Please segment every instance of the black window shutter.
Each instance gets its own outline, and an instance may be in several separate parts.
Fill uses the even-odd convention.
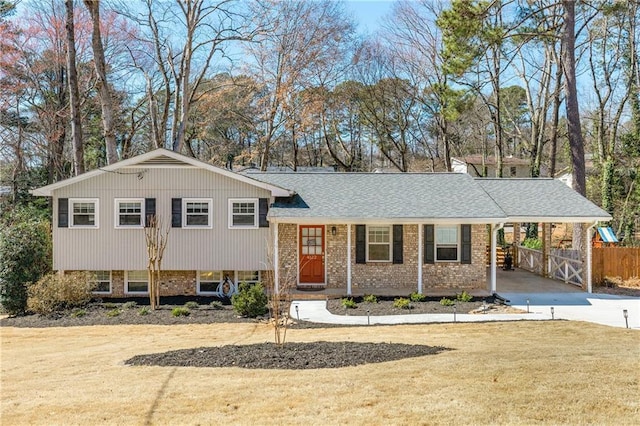
[[[154,198],[145,198],[145,227],[150,227],[150,223],[152,218],[155,218],[156,212],[156,199]]]
[[[403,264],[403,225],[393,225],[393,253],[392,258],[394,264]]]
[[[434,225],[424,225],[424,263],[431,264],[435,263],[435,242]]]
[[[472,264],[471,229],[471,225],[461,225],[461,232],[462,236],[461,241],[461,264]]]
[[[172,198],[172,227],[177,228],[182,227],[182,198]]]
[[[68,227],[69,221],[69,207],[68,198],[58,198],[58,228],[64,228]]]
[[[269,227],[269,223],[267,219],[267,215],[269,207],[269,199],[267,198],[259,198],[259,227],[264,228],[264,227],[268,228]]]
[[[356,225],[356,264],[362,264],[366,263],[366,225]]]

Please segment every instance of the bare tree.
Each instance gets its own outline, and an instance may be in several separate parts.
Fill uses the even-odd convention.
[[[160,303],[160,281],[163,255],[168,240],[168,236],[171,228],[163,223],[160,216],[153,215],[147,218],[147,225],[144,229],[145,241],[148,261],[147,265],[149,294],[151,308],[156,310]]]
[[[256,26],[264,29],[253,43],[247,45],[247,51],[253,59],[250,67],[253,75],[263,89],[263,101],[260,106],[264,113],[260,118],[262,155],[260,161],[261,169],[265,171],[270,162],[273,145],[279,133],[284,132],[286,126],[290,131],[294,126],[286,121],[293,117],[294,99],[305,88],[334,84],[335,80],[343,75],[344,59],[354,30],[354,24],[346,18],[341,3],[325,0],[311,2],[301,1],[296,2],[288,1],[265,0],[252,3],[254,17],[258,20]]]
[[[112,164],[118,161],[117,146],[114,127],[114,110],[113,99],[107,77],[106,62],[100,26],[100,0],[82,0],[90,14],[92,22],[92,45],[95,69],[97,77],[97,86],[101,104],[102,114],[103,132],[106,148],[107,160],[108,164]]]
[[[75,29],[74,18],[74,0],[65,0],[66,17],[67,55],[67,68],[69,89],[69,93],[71,116],[71,132],[75,175],[79,175],[85,172],[84,159],[84,151],[80,105],[80,98],[78,82],[78,76],[76,64]]]

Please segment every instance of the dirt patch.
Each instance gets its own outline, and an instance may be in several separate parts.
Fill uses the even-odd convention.
[[[391,361],[436,354],[448,349],[441,347],[392,343],[327,342],[320,341],[308,343],[287,343],[281,346],[271,343],[266,343],[247,345],[231,345],[219,347],[206,347],[135,356],[124,363],[130,365],[144,365],[190,367],[237,367],[253,369],[281,369],[296,370],[303,369],[336,368]]]
[[[597,293],[610,294],[623,296],[640,297],[640,278],[634,277],[627,280],[623,280],[618,277],[605,277],[605,285],[594,287],[594,292]]]

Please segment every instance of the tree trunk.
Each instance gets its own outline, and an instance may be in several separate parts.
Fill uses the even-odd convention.
[[[67,53],[66,57],[67,61],[71,116],[71,132],[73,151],[75,175],[79,175],[85,172],[84,161],[84,157],[82,127],[81,119],[78,80],[76,65],[76,57],[74,25],[74,0],[65,0],[66,18]]]
[[[565,100],[569,142],[573,172],[573,190],[586,197],[586,186],[584,144],[581,132],[581,127],[577,95],[575,61],[575,5],[573,0],[563,0],[564,14],[564,28],[562,37],[563,47],[563,69],[565,80]],[[583,224],[575,224],[573,231],[573,249],[580,249],[584,254]]]
[[[97,78],[97,82],[98,92],[101,104],[102,113],[103,133],[105,141],[107,157],[107,163],[112,164],[118,161],[117,145],[114,128],[114,113],[113,100],[107,80],[105,55],[101,36],[100,23],[100,0],[84,0],[84,3],[91,16],[92,22],[92,47]]]

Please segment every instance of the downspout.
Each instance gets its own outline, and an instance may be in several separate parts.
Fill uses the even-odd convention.
[[[352,290],[351,267],[351,224],[347,224],[347,295],[350,296],[352,295]]]
[[[423,251],[422,253],[423,247],[423,240],[422,227],[419,223],[417,226],[418,236],[418,260],[417,258],[418,264],[418,288],[417,290],[418,294],[423,294]]]
[[[586,234],[587,240],[586,239],[587,247],[587,269],[586,267],[587,275],[587,292],[592,294],[592,239],[591,232],[594,227],[599,223],[596,221],[587,228]]]
[[[279,238],[278,231],[279,227],[279,223],[276,222],[274,228],[274,242],[273,247],[274,253],[273,257],[274,261],[274,290],[275,294],[279,294],[279,247],[278,249]]]
[[[491,272],[490,293],[494,295],[497,291],[497,235],[498,231],[504,227],[504,223],[500,223],[491,225],[492,232],[491,239]]]

